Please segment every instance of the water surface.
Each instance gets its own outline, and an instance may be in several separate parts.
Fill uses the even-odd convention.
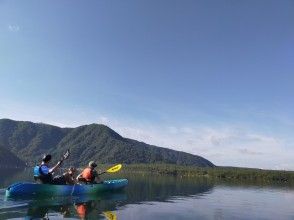
[[[231,182],[219,182],[213,181],[207,178],[178,178],[167,176],[132,174],[118,174],[115,176],[105,176],[105,178],[129,178],[129,184],[125,190],[113,193],[106,193],[99,195],[88,197],[70,197],[46,198],[37,200],[29,198],[15,199],[5,199],[5,188],[12,183],[22,181],[32,181],[31,169],[19,170],[0,170],[0,219],[39,219],[43,218],[56,219],[61,219],[65,217],[69,219],[153,219],[253,219],[294,219],[294,188],[284,184],[266,184]]]

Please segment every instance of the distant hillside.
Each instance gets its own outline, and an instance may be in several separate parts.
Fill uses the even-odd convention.
[[[0,144],[7,147],[10,151],[14,153],[20,158],[31,165],[39,161],[44,153],[51,153],[57,161],[66,149],[70,149],[71,155],[66,163],[77,166],[83,166],[90,160],[94,160],[100,163],[166,163],[184,165],[193,165],[203,167],[213,167],[214,165],[209,161],[199,156],[150,145],[130,139],[121,136],[107,126],[95,124],[81,126],[76,128],[60,128],[55,126],[39,123],[16,121],[8,119],[0,119]]]
[[[15,168],[16,167],[25,167],[25,163],[8,150],[4,148],[4,147],[0,145],[0,168],[3,167]]]

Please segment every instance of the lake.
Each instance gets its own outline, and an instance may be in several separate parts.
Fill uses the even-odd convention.
[[[68,197],[48,198],[40,200],[28,199],[22,199],[14,200],[5,198],[5,188],[12,183],[22,181],[32,181],[32,169],[19,170],[15,169],[6,170],[0,169],[0,219],[60,219],[64,218],[71,219],[106,219],[129,220],[133,219],[150,220],[164,219],[168,220],[179,219],[290,219],[294,220],[294,187],[289,185],[281,184],[258,183],[224,182],[214,181],[207,178],[179,178],[168,176],[164,176],[145,174],[127,174],[121,173],[114,176],[104,176],[105,179],[126,178],[129,180],[129,184],[125,190],[113,193],[108,193],[88,198],[74,198]]]

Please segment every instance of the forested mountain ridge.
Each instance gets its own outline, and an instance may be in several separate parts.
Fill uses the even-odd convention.
[[[203,167],[213,167],[214,165],[209,161],[202,157],[195,155],[160,147],[153,146],[145,143],[123,137],[105,125],[97,124],[84,125],[74,128],[62,128],[46,124],[20,121],[15,121],[8,119],[0,119],[0,145],[6,146],[6,148],[28,164],[32,165],[38,162],[44,153],[51,153],[57,161],[63,153],[68,149],[70,149],[71,154],[66,163],[77,166],[84,166],[90,160],[94,160],[98,163],[164,163],[184,165],[193,165]]]
[[[25,166],[25,162],[20,159],[3,146],[0,145],[0,167],[10,168],[23,167]]]

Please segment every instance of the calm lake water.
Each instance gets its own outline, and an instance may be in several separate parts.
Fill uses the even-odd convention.
[[[138,220],[165,219],[167,220],[178,219],[290,219],[294,220],[294,188],[286,185],[263,185],[254,183],[214,182],[207,179],[189,178],[178,178],[163,176],[157,176],[137,174],[128,175],[126,174],[118,174],[115,176],[104,176],[108,179],[115,178],[129,178],[129,184],[125,190],[119,192],[101,195],[89,198],[84,198],[82,203],[79,198],[66,197],[50,198],[39,200],[28,199],[8,200],[5,197],[5,188],[12,183],[22,181],[32,181],[31,169],[24,170],[0,170],[0,219],[41,219],[45,216],[45,219],[97,219]]]

